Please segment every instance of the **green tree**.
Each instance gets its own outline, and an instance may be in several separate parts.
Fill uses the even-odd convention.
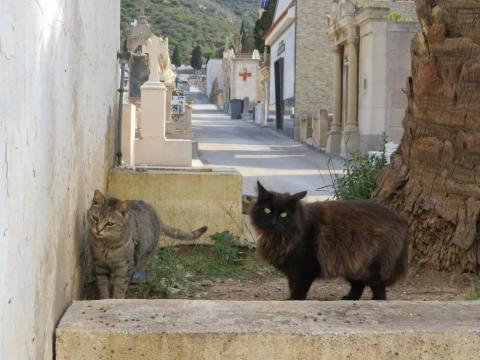
[[[249,49],[247,49],[249,40],[248,37],[248,32],[247,27],[245,21],[245,19],[242,19],[240,34],[241,39],[242,43],[242,52],[245,53],[249,52]]]
[[[246,29],[245,19],[242,19],[240,33],[239,33],[242,37],[245,33]]]
[[[262,52],[264,51],[265,45],[263,39],[264,36],[271,26],[273,22],[277,0],[271,0],[267,8],[263,13],[260,19],[258,19],[255,25],[254,29],[254,33],[253,35],[255,44],[255,48]]]
[[[197,45],[193,49],[190,63],[192,67],[196,70],[201,70],[202,66],[202,54],[201,47]]]
[[[180,51],[178,46],[176,46],[174,50],[174,52],[172,58],[172,63],[177,67],[181,66],[181,62]]]

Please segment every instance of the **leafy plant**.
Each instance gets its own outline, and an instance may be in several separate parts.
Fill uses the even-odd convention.
[[[480,300],[480,278],[478,278],[473,288],[470,293],[467,297],[467,300]]]
[[[236,263],[240,258],[241,253],[240,249],[238,245],[238,240],[230,231],[226,231],[221,233],[217,233],[210,236],[214,242],[212,250],[215,255],[216,260],[220,263],[224,265],[232,265]]]
[[[173,287],[181,285],[184,281],[184,270],[182,264],[177,262],[176,257],[177,248],[174,246],[168,246],[159,250],[153,261],[147,268],[147,281],[143,282],[139,285],[139,292],[142,297],[147,297],[153,294],[168,298]]]
[[[155,297],[168,298],[171,294],[172,289],[179,288],[192,292],[196,290],[195,280],[201,281],[203,279],[229,277],[243,278],[259,272],[269,276],[274,273],[273,269],[260,262],[250,253],[239,247],[237,237],[228,231],[211,235],[213,246],[196,245],[191,247],[181,247],[169,246],[161,249],[147,269],[148,274],[147,280],[139,284],[137,288],[137,295],[142,298],[150,298]],[[193,282],[185,278],[187,273],[192,274],[194,278]]]
[[[401,21],[402,19],[402,15],[399,11],[392,9],[390,9],[390,11],[388,15],[388,21],[395,22]]]
[[[385,139],[382,151],[378,154],[371,155],[356,153],[352,154],[350,158],[346,159],[344,163],[343,175],[333,175],[329,164],[330,175],[332,180],[332,184],[321,189],[332,188],[335,199],[342,200],[370,199],[376,187],[376,181],[379,174],[387,164],[387,159],[385,149]]]
[[[376,186],[376,180],[380,172],[387,164],[385,153],[380,156],[376,155],[366,155],[356,153],[352,158],[345,160],[344,171],[344,175],[335,178],[333,184],[334,194],[335,198],[343,200],[366,199],[370,198]]]
[[[413,22],[414,20],[408,16],[405,15],[398,11],[399,10],[390,9],[390,11],[388,15],[388,21],[393,22]]]

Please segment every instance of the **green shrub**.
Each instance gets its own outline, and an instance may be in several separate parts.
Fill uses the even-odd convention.
[[[355,154],[349,159],[345,160],[343,176],[335,176],[333,183],[333,190],[335,198],[341,200],[370,199],[376,186],[376,180],[380,172],[387,164],[387,160],[384,151],[381,156],[373,155]]]
[[[397,22],[402,20],[402,15],[399,11],[391,9],[388,15],[388,21],[393,22]]]
[[[333,174],[330,166],[331,160],[330,158],[329,168],[332,184],[319,189],[320,190],[328,189],[332,191],[334,198],[338,200],[347,200],[370,199],[376,187],[376,183],[378,175],[387,164],[387,158],[385,149],[386,139],[384,139],[384,144],[382,150],[377,154],[370,155],[355,153],[349,158],[344,161],[343,171],[342,175]]]
[[[177,261],[176,256],[177,248],[174,246],[168,246],[159,250],[159,251],[147,268],[147,281],[143,282],[139,285],[139,292],[142,297],[147,297],[151,295],[155,295],[167,298],[170,296],[170,292],[173,287],[180,285],[184,282],[184,270],[182,265]]]
[[[475,283],[475,285],[467,297],[467,300],[480,300],[480,279],[479,277]]]
[[[210,236],[214,243],[212,247],[213,252],[217,261],[224,265],[232,265],[240,259],[241,252],[238,243],[237,239],[230,231],[226,231],[221,233],[217,233]]]

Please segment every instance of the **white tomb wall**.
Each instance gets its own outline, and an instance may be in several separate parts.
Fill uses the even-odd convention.
[[[365,152],[372,150],[377,150],[382,141],[382,135],[385,131],[386,115],[387,67],[387,21],[369,21],[362,24],[360,28],[360,44],[359,52],[360,56],[359,73],[359,98],[358,117],[360,140],[360,151]]]
[[[247,96],[252,104],[258,101],[258,88],[259,60],[242,60],[234,59],[232,63],[232,75],[231,82],[234,84],[231,88],[231,99],[244,100]],[[240,74],[246,73],[250,76],[246,76],[246,82]]]
[[[283,98],[284,100],[294,98],[295,88],[295,39],[296,37],[295,26],[293,23],[279,38],[271,47],[270,86],[269,104],[274,105],[275,103],[275,62],[280,58],[284,58],[284,79]],[[280,54],[278,54],[279,47],[282,40],[285,45],[285,50]]]
[[[404,132],[402,124],[407,106],[407,97],[405,92],[407,80],[411,73],[411,55],[410,50],[411,41],[418,31],[418,24],[410,22],[388,23],[388,45],[387,94],[386,101],[387,105],[386,122],[386,134],[390,141],[399,144]]]
[[[0,360],[52,359],[54,330],[58,320],[72,301],[79,298],[82,286],[81,251],[85,249],[87,229],[85,214],[91,203],[94,189],[106,189],[106,178],[114,157],[118,92],[119,86],[117,52],[120,48],[120,1],[108,0],[67,1],[63,0],[38,0],[34,1],[0,1],[0,76],[2,83],[0,90],[0,236],[2,244],[0,252]]]
[[[206,69],[206,76],[207,82],[206,91],[206,95],[210,98],[215,79],[218,79],[218,83],[219,89],[224,89],[224,73],[222,59],[210,59],[207,64]]]

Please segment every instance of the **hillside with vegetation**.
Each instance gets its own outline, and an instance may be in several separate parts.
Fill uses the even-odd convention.
[[[178,45],[180,56],[182,63],[188,63],[193,49],[197,45],[201,46],[204,57],[212,57],[224,47],[226,36],[239,33],[243,18],[248,27],[252,28],[258,13],[258,0],[145,0],[145,12],[154,34],[169,37],[171,50]],[[139,13],[139,0],[122,0],[121,19],[122,39],[129,33],[130,25]]]

